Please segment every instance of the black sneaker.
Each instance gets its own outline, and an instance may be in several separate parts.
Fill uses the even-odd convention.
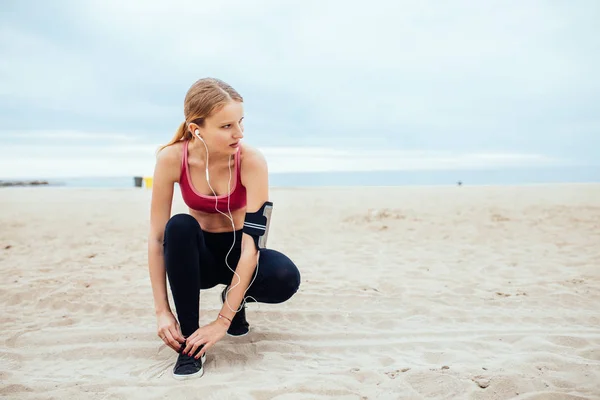
[[[180,380],[198,378],[203,375],[203,365],[206,360],[206,353],[201,356],[200,359],[196,359],[192,356],[186,355],[182,353],[179,353],[176,363],[173,369],[173,378]],[[196,351],[195,355],[201,350],[203,346],[202,346]]]
[[[246,319],[245,310],[245,303],[241,310],[237,312],[233,318],[229,328],[228,329],[227,334],[231,336],[243,336],[249,333],[249,325]],[[221,295],[221,300],[224,304],[228,286],[226,286]]]

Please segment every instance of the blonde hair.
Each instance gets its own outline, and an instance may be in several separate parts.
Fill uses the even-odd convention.
[[[243,102],[242,96],[228,84],[221,80],[214,78],[204,78],[198,80],[191,86],[186,95],[184,101],[184,115],[185,119],[179,126],[170,142],[160,147],[158,153],[163,149],[180,141],[193,139],[192,133],[187,129],[189,124],[193,122],[202,127],[204,124],[204,120],[217,111],[230,101],[236,101]]]

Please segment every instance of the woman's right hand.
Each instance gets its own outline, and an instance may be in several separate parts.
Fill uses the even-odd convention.
[[[158,336],[170,347],[175,351],[179,353],[181,349],[181,344],[185,343],[185,339],[181,333],[179,325],[171,311],[166,311],[161,313],[157,314]]]

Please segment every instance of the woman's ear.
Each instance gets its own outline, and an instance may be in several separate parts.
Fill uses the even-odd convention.
[[[198,129],[198,127],[195,123],[191,123],[187,125],[187,130],[190,134],[194,135],[194,131]]]

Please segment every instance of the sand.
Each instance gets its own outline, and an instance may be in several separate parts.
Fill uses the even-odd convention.
[[[203,378],[181,382],[170,377],[176,354],[157,338],[146,252],[150,191],[143,189],[8,188],[0,190],[1,344],[0,395],[12,399],[525,399],[600,399],[600,184],[530,186],[271,189],[274,211],[268,246],[284,252],[299,265],[303,280],[298,294],[281,305],[253,304],[247,308],[252,333],[242,338],[224,337],[208,354]],[[201,293],[201,325],[212,320],[218,311],[220,286]],[[172,213],[187,211],[178,195]]]

